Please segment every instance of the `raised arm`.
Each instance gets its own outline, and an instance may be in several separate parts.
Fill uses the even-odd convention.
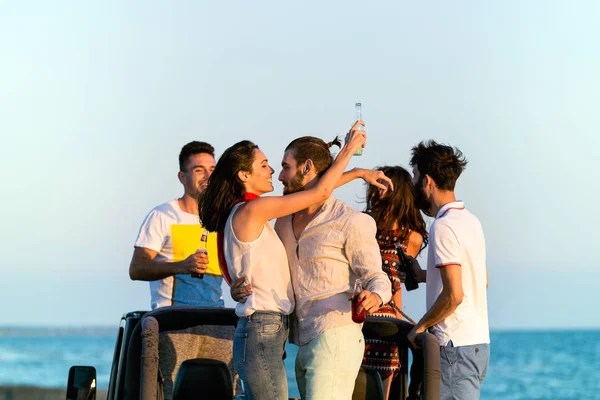
[[[260,225],[275,218],[286,216],[320,202],[325,200],[330,197],[341,177],[352,156],[360,146],[364,146],[366,139],[366,132],[357,129],[361,126],[365,126],[362,121],[357,121],[352,128],[347,137],[346,143],[337,156],[334,162],[331,166],[314,187],[293,194],[282,196],[271,196],[258,198],[246,204],[238,213],[235,217],[241,221],[239,222]]]
[[[354,168],[351,170],[343,173],[342,177],[341,177],[336,186],[336,188],[344,185],[355,179],[363,179],[367,183],[375,186],[380,189],[385,193],[388,189],[393,190],[393,185],[392,180],[385,175],[382,171],[377,170],[373,170],[358,168]]]

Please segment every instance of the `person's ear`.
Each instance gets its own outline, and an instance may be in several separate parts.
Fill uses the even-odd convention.
[[[424,178],[425,180],[425,185],[423,186],[427,187],[430,192],[435,188],[437,188],[437,187],[434,180],[427,174],[426,174]]]
[[[249,178],[249,174],[245,171],[239,170],[241,171],[238,171],[237,175],[241,182],[247,182],[248,178]]]
[[[311,159],[307,159],[309,160],[306,160],[303,170],[303,175],[307,176],[314,167],[314,164],[312,160]]]
[[[184,172],[180,171],[179,171],[177,175],[179,180],[182,185],[186,183],[185,182],[184,176],[185,176]]]

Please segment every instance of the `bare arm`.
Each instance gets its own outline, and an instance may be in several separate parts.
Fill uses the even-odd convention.
[[[393,184],[390,178],[385,175],[382,171],[365,169],[359,168],[354,168],[344,173],[336,185],[336,188],[344,185],[355,179],[363,179],[367,183],[375,186],[380,189],[385,193],[388,189],[393,190]]]
[[[205,273],[208,266],[208,254],[201,252],[196,252],[184,260],[178,262],[156,261],[157,252],[147,248],[139,247],[135,247],[131,261],[129,271],[130,279],[144,281],[152,281],[161,279],[178,274],[187,274],[196,273],[201,274]]]
[[[361,121],[357,121],[348,135],[345,146],[341,149],[334,163],[312,188],[284,196],[277,196],[261,197],[241,206],[233,219],[234,232],[244,241],[254,240],[260,233],[264,224],[272,219],[286,216],[323,201],[330,197],[353,154],[359,147],[364,145],[366,138],[366,132],[357,130],[360,126],[365,124]],[[249,236],[245,237],[243,232],[247,232]]]
[[[420,250],[420,248],[423,242],[423,238],[421,234],[417,232],[414,231],[410,233],[406,254],[407,254],[415,258],[416,258]]]
[[[462,275],[461,266],[457,264],[451,264],[440,268],[440,272],[443,286],[442,290],[432,307],[426,313],[412,330],[408,337],[412,344],[416,346],[414,340],[418,334],[422,333],[428,328],[442,321],[454,312],[462,302],[464,295],[462,285]]]
[[[407,255],[416,258],[420,250],[421,246],[423,242],[423,238],[421,234],[417,232],[412,232],[409,238],[409,241],[407,249]],[[411,265],[417,279],[417,283],[426,282],[427,271],[421,268],[418,263],[413,262]]]

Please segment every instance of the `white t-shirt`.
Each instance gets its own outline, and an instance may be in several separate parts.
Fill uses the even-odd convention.
[[[479,221],[475,216],[465,209],[463,202],[453,202],[445,205],[440,209],[430,230],[429,239],[426,288],[427,296],[427,308],[431,309],[442,289],[443,285],[439,268],[443,268],[448,265],[457,264],[461,266],[462,275],[463,301],[452,314],[443,321],[433,326],[432,330],[441,346],[446,346],[451,339],[454,346],[460,346],[490,343],[488,322],[486,285],[487,275],[485,241],[483,231]]]
[[[134,246],[151,249],[157,252],[156,261],[180,261],[185,259],[199,248],[202,229],[198,216],[182,211],[176,199],[160,205],[151,210],[142,224]],[[223,279],[219,268],[218,259],[216,234],[212,233],[208,235],[207,248],[209,259],[208,269],[203,279],[195,278],[188,274],[181,274],[150,282],[151,304],[152,309],[165,306],[176,305],[188,305],[214,307],[224,307],[224,302],[222,296],[221,284]]]
[[[252,293],[244,303],[236,303],[236,313],[239,317],[248,316],[257,311],[273,311],[288,315],[294,310],[294,298],[287,255],[283,244],[271,224],[266,223],[259,237],[251,242],[243,242],[238,239],[232,229],[232,218],[241,203],[234,206],[229,216],[224,230],[223,249],[229,273],[233,281],[245,278],[248,283],[252,285]]]

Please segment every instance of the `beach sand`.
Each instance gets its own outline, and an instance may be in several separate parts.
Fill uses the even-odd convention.
[[[46,388],[27,386],[0,386],[0,400],[65,400],[66,396],[66,389],[52,388]],[[105,400],[107,394],[105,390],[97,390],[96,395],[96,399],[101,400]]]

